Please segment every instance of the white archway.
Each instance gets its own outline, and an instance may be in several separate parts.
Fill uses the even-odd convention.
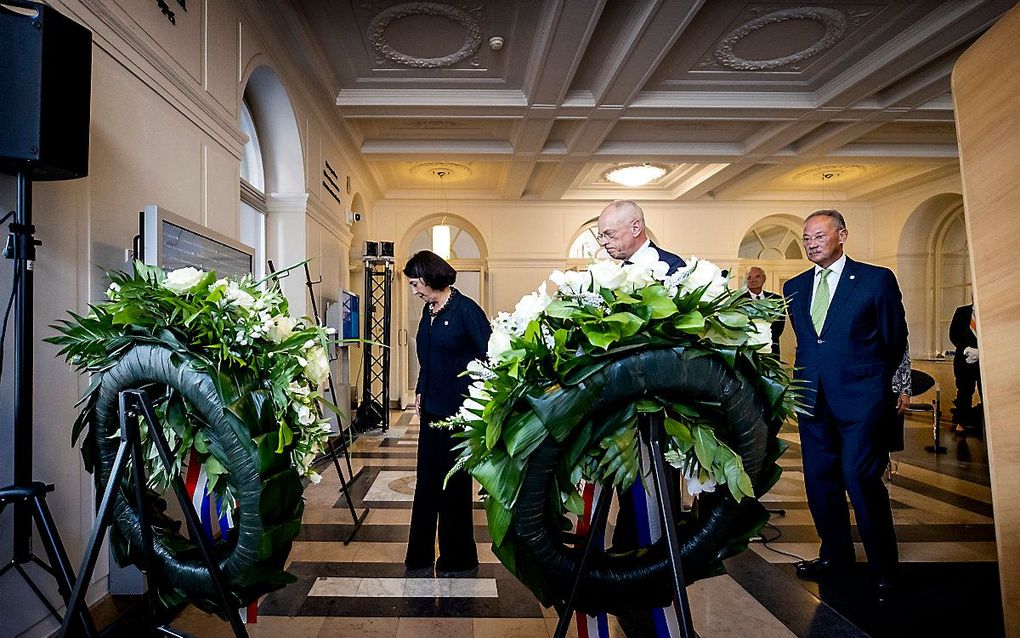
[[[912,353],[929,353],[939,349],[942,342],[939,338],[941,330],[939,326],[947,320],[936,317],[940,306],[936,297],[939,285],[934,258],[936,234],[948,218],[962,210],[963,202],[961,193],[948,192],[929,197],[917,205],[908,217],[901,231],[897,248],[897,278],[903,294],[905,307],[914,311],[908,313],[908,324],[910,345]]]
[[[422,313],[422,302],[412,295],[403,276],[400,272],[409,257],[418,250],[431,248],[431,243],[424,237],[433,226],[443,224],[459,229],[463,249],[448,261],[458,271],[457,288],[473,299],[488,312],[487,269],[487,247],[481,233],[474,224],[459,215],[443,213],[425,216],[410,226],[396,247],[397,261],[395,284],[399,292],[394,301],[394,307],[400,309],[399,325],[406,331],[403,339],[398,341],[402,346],[397,353],[398,373],[401,383],[402,405],[414,404],[414,385],[418,372],[416,353],[416,329]]]
[[[307,254],[306,237],[307,193],[305,185],[304,160],[297,117],[287,92],[277,73],[268,64],[254,66],[246,82],[243,97],[249,108],[259,134],[265,178],[266,224],[266,255],[279,269],[305,260]],[[303,283],[297,277],[281,278],[281,289],[288,298],[292,314],[299,315],[306,314],[306,298]]]

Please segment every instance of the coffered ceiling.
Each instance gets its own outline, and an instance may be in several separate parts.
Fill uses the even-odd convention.
[[[434,197],[438,187],[449,197],[546,200],[626,197],[667,200],[791,198],[870,198],[957,172],[957,152],[949,77],[957,56],[1015,2],[1006,0],[770,2],[735,0],[453,0],[426,2],[390,0],[309,0],[281,3],[262,0],[261,7],[289,28],[297,59],[336,105],[336,117],[357,148],[380,193],[387,198]],[[644,187],[625,188],[604,181],[605,172],[618,164],[647,162],[666,167],[667,175]]]

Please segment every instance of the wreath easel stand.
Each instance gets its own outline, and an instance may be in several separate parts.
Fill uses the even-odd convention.
[[[661,521],[667,547],[671,574],[671,580],[681,638],[694,638],[698,635],[694,631],[681,561],[681,554],[675,525],[671,524],[674,519],[661,442],[661,435],[664,425],[662,412],[639,414],[639,428],[643,437],[649,443],[652,473],[657,495],[657,511]],[[579,549],[582,555],[567,602],[560,615],[553,638],[565,638],[576,607],[577,593],[587,573],[587,569],[597,544],[594,540],[602,537],[607,524],[614,488],[608,484],[603,486],[595,505],[592,523],[588,533],[580,543]]]
[[[174,475],[172,454],[148,397],[141,390],[126,390],[119,393],[120,442],[107,484],[104,489],[95,524],[73,589],[59,634],[60,638],[73,634],[76,618],[85,611],[82,607],[96,564],[104,536],[111,527],[114,511],[113,500],[127,473],[131,473],[135,501],[140,504],[145,502],[146,482],[138,417],[143,415],[149,425],[148,431],[167,476],[174,476],[173,488],[184,515],[191,538],[201,551],[203,565],[209,572],[223,615],[227,619],[236,638],[248,638],[248,634],[237,613],[238,604],[231,604],[222,572],[213,557],[211,543],[204,533],[186,488],[179,474]],[[163,620],[155,588],[147,581],[147,593],[151,622],[151,631],[160,635],[178,638],[186,636],[168,625],[170,619]],[[139,529],[147,566],[154,564],[153,540],[145,507],[139,507],[137,513],[140,523]]]

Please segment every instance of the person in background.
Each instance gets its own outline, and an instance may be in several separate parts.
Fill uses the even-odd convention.
[[[976,387],[980,396],[980,383],[979,352],[977,338],[977,316],[972,303],[957,308],[949,327],[949,338],[955,349],[953,367],[957,392],[954,404],[952,420],[956,425],[956,432],[965,432],[965,426],[976,427],[979,423],[980,413],[971,406]]]
[[[424,250],[412,255],[402,271],[414,293],[426,302],[417,331],[417,352],[419,372],[416,388],[415,410],[420,420],[416,467],[416,479],[405,565],[409,576],[431,576],[435,557],[437,518],[439,555],[434,564],[437,576],[460,576],[473,574],[479,566],[473,534],[471,476],[466,472],[458,472],[451,476],[444,491],[443,482],[456,460],[452,429],[433,427],[434,423],[455,415],[466,397],[471,378],[462,375],[471,360],[484,359],[491,330],[486,315],[477,303],[454,288],[457,273],[445,260],[432,252]]]
[[[821,543],[818,559],[798,562],[795,573],[803,579],[824,580],[844,573],[856,561],[846,494],[850,499],[875,585],[878,603],[887,603],[893,595],[898,566],[898,551],[889,498],[883,477],[897,434],[903,435],[896,414],[905,410],[910,396],[892,393],[893,376],[903,362],[907,346],[907,328],[901,294],[892,270],[848,259],[843,249],[848,233],[843,215],[832,209],[817,211],[806,217],[802,239],[809,258],[816,266],[788,281],[784,287],[791,324],[798,340],[793,375],[803,386],[809,412],[798,417],[808,503]]]
[[[751,299],[772,299],[781,300],[782,296],[776,293],[765,291],[763,288],[766,281],[766,273],[760,266],[753,266],[748,269],[745,277],[746,293]],[[780,338],[785,329],[786,318],[784,313],[784,316],[771,323],[772,339],[772,352],[778,359],[780,356]]]

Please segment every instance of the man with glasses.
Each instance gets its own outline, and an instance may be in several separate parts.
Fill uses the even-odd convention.
[[[596,238],[600,246],[613,258],[629,263],[653,264],[658,261],[664,261],[669,267],[669,274],[686,265],[683,259],[656,246],[647,236],[643,211],[634,201],[620,200],[609,204],[601,213],[598,219],[598,232]]]
[[[902,429],[895,414],[909,402],[909,395],[894,395],[892,380],[907,347],[907,329],[901,295],[894,274],[887,268],[856,262],[845,255],[843,249],[848,233],[843,216],[837,210],[819,210],[806,217],[802,238],[808,257],[816,266],[788,281],[783,294],[789,301],[789,315],[797,340],[794,377],[802,385],[809,414],[799,416],[799,430],[808,503],[821,543],[819,558],[796,564],[797,576],[816,581],[844,574],[856,559],[846,498],[848,493],[872,574],[875,579],[878,603],[889,602],[899,559],[888,493],[882,479],[890,454]]]
[[[612,202],[599,215],[597,240],[610,256],[627,264],[634,263],[649,266],[661,261],[669,266],[669,275],[686,265],[683,259],[656,246],[647,236],[643,211],[634,201],[625,200]],[[646,496],[655,493],[648,463],[643,465],[645,471],[628,491],[619,493],[619,508],[612,540],[614,550],[627,551],[650,545],[659,537],[650,530],[661,528],[653,498]],[[627,636],[645,636],[663,638],[678,634],[669,628],[678,627],[674,608],[670,606],[617,617]],[[670,470],[670,482],[679,486],[680,474]],[[647,455],[647,444],[642,444],[643,454]],[[679,511],[679,503],[674,503],[674,511]]]

